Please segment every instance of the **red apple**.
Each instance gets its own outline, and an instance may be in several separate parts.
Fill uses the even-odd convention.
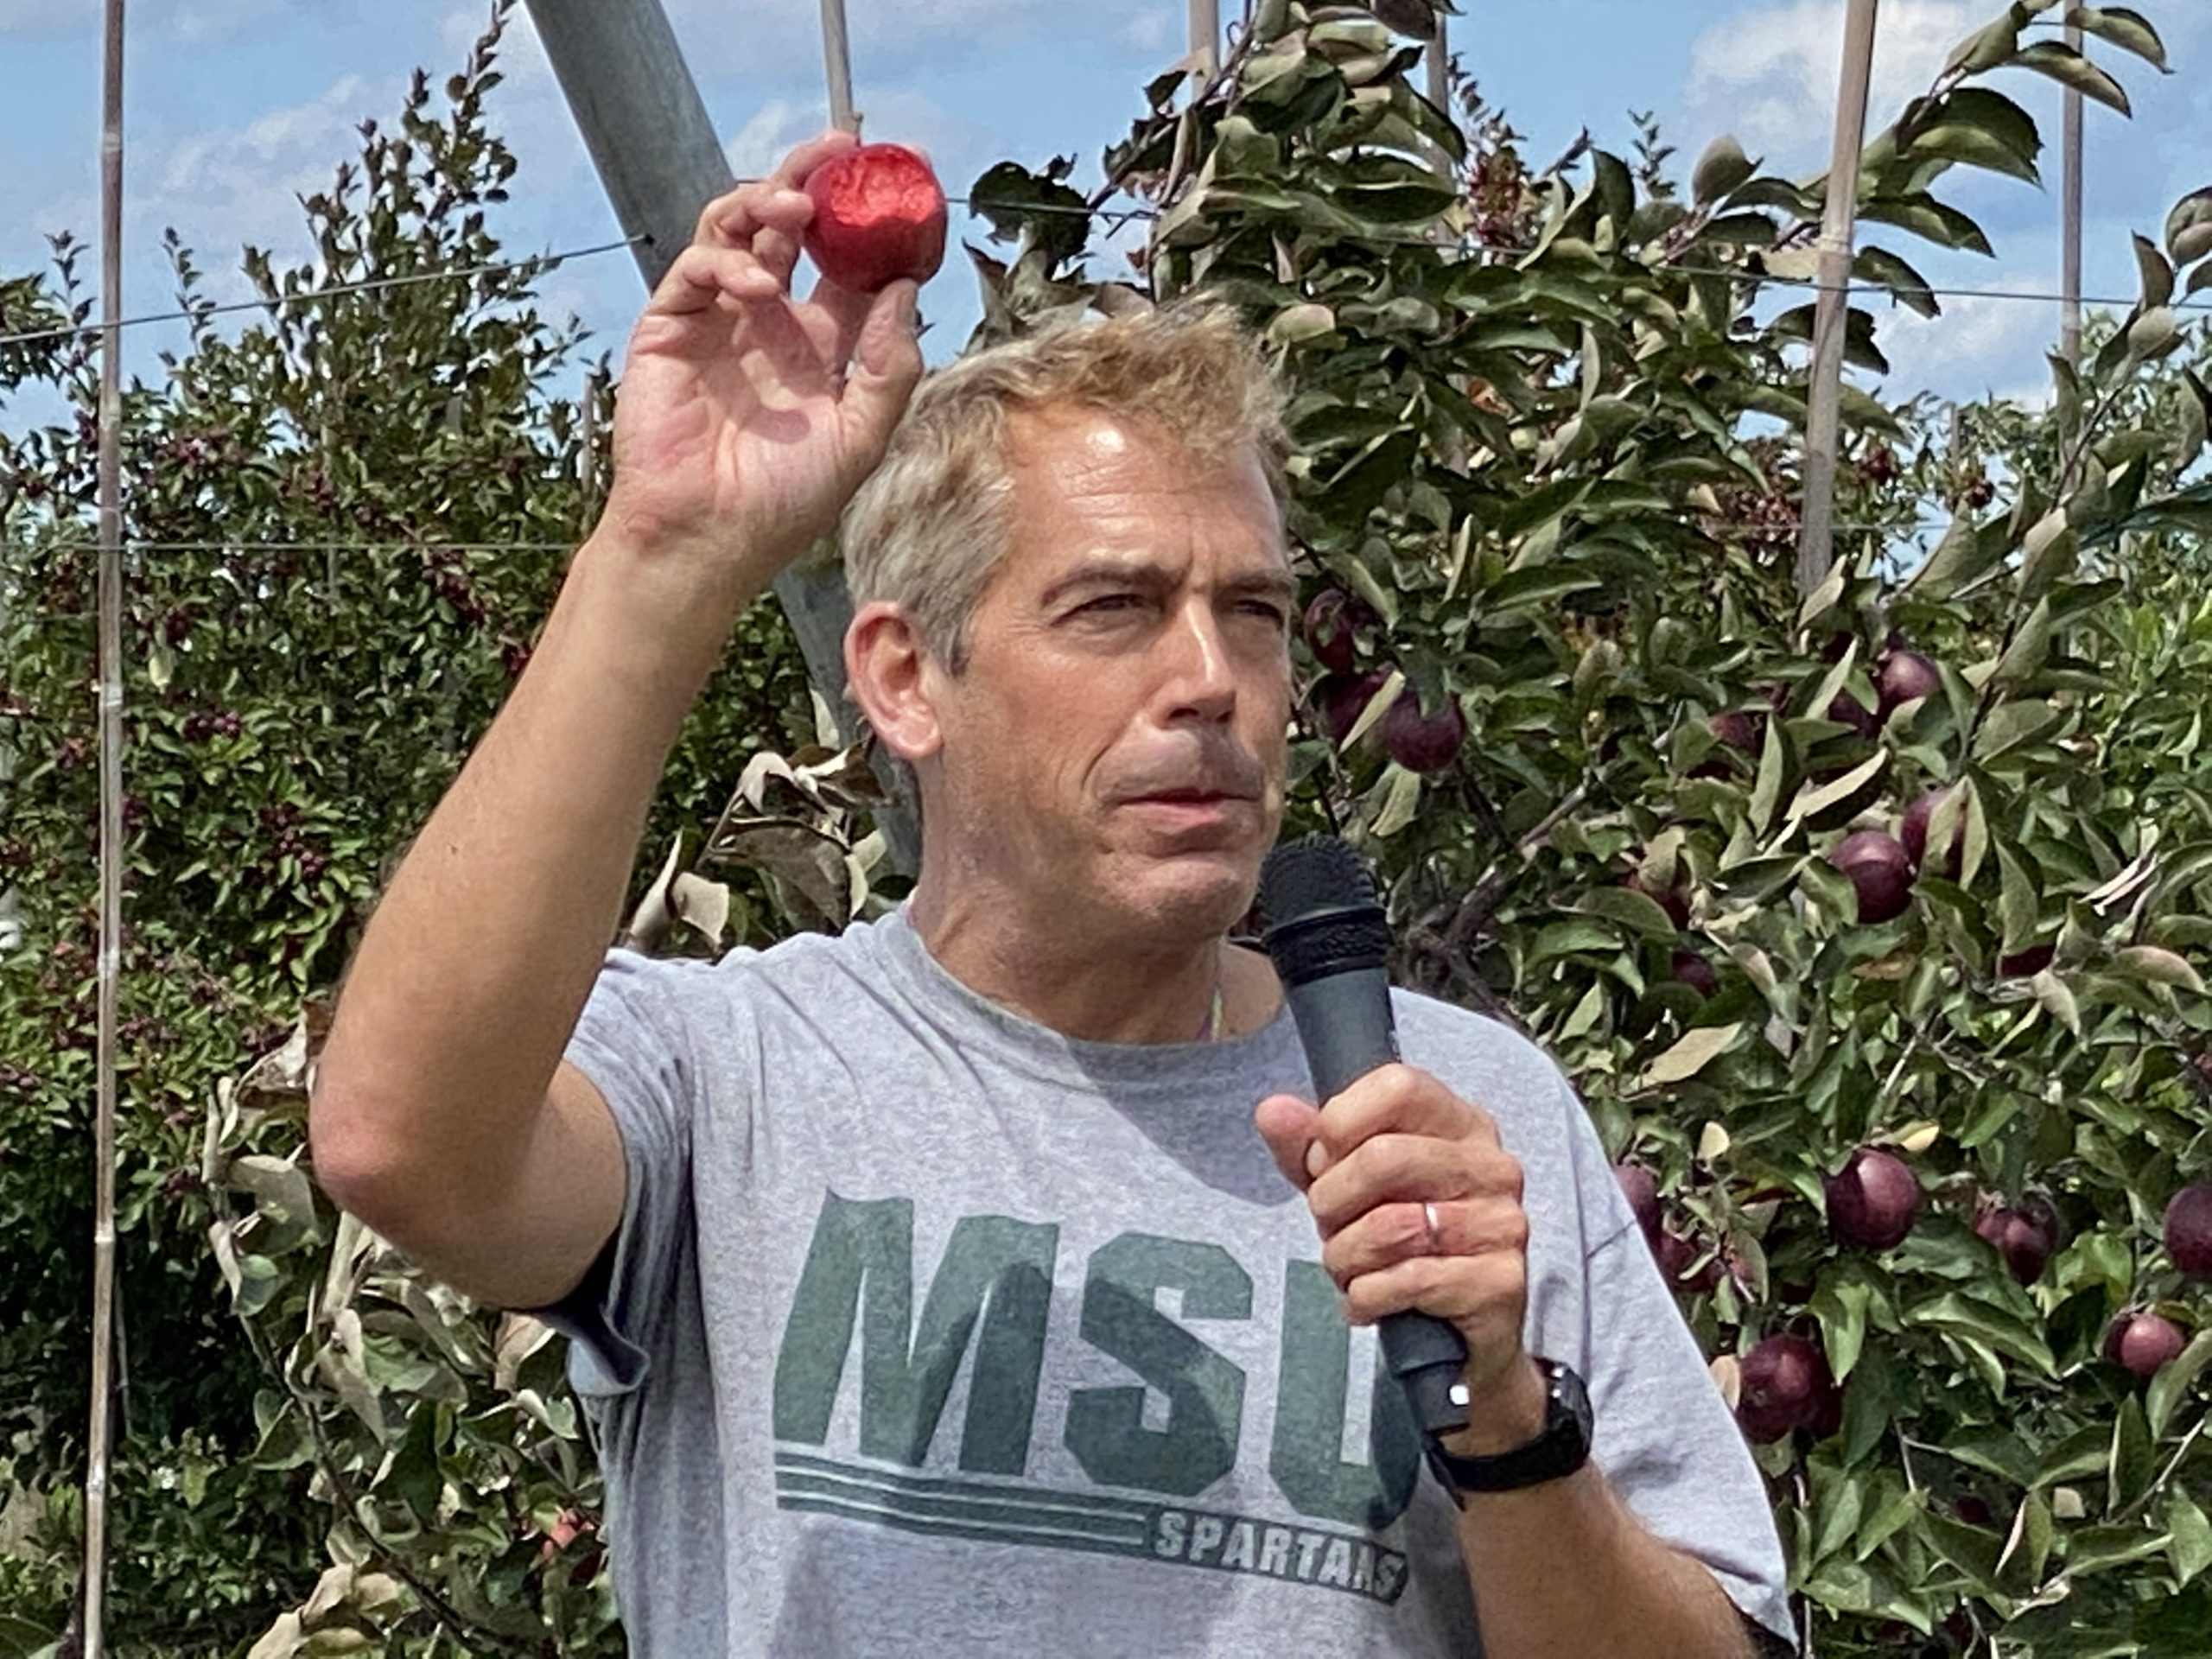
[[[1891,1249],[1909,1234],[1919,1213],[1923,1192],[1911,1167],[1892,1153],[1869,1146],[1854,1151],[1840,1173],[1824,1179],[1824,1191],[1830,1230],[1843,1243],[1873,1249]]]
[[[1383,719],[1380,730],[1384,748],[1393,760],[1410,772],[1427,773],[1441,770],[1455,761],[1466,737],[1466,723],[1456,701],[1448,699],[1433,714],[1422,713],[1416,696],[1401,696]]]
[[[1661,1235],[1661,1200],[1656,1177],[1643,1166],[1630,1160],[1616,1165],[1613,1169],[1618,1184],[1646,1237],[1656,1249]]]
[[[1708,723],[1714,736],[1722,744],[1753,758],[1759,754],[1763,746],[1765,716],[1757,711],[1732,710],[1713,715]]]
[[[1860,703],[1852,691],[1847,688],[1835,694],[1826,712],[1827,720],[1850,727],[1860,738],[1872,739],[1878,733],[1881,724],[1880,715]]]
[[[1303,636],[1317,663],[1331,672],[1349,672],[1354,665],[1356,647],[1363,622],[1368,620],[1365,608],[1340,590],[1331,588],[1316,596],[1305,612],[1302,622]]]
[[[1922,653],[1909,650],[1893,650],[1881,658],[1875,678],[1881,717],[1885,721],[1898,706],[1909,701],[1941,695],[1942,689],[1942,677],[1936,664]]]
[[[1702,997],[1710,998],[1717,993],[1719,987],[1718,976],[1712,963],[1699,951],[1686,949],[1675,951],[1672,956],[1671,970],[1673,979],[1692,988]]]
[[[1993,1511],[1985,1497],[1974,1492],[1963,1492],[1955,1497],[1950,1505],[1951,1512],[1955,1518],[1969,1525],[1986,1528],[1993,1524]]]
[[[1821,1395],[1834,1386],[1825,1358],[1817,1345],[1804,1338],[1787,1334],[1769,1337],[1759,1343],[1740,1360],[1738,1419],[1747,1439],[1758,1445],[1779,1440],[1806,1423],[1824,1403]]]
[[[2050,966],[2055,958],[2055,947],[2049,943],[2031,946],[2020,952],[2001,957],[1998,965],[1999,976],[2010,978],[2031,976]]]
[[[2139,1378],[2150,1378],[2180,1355],[2186,1345],[2185,1334],[2168,1319],[2149,1310],[2132,1310],[2118,1316],[2108,1329],[2104,1347],[2105,1357]]]
[[[805,184],[816,211],[804,236],[804,249],[828,281],[855,293],[872,294],[900,279],[926,282],[942,264],[947,238],[948,216],[945,195],[926,161],[900,144],[864,144],[838,155],[813,170]]]
[[[1997,1249],[2014,1279],[2024,1286],[2035,1282],[2041,1275],[2057,1243],[2057,1217],[2047,1200],[2031,1200],[2016,1208],[1999,1205],[1985,1209],[1974,1223],[1974,1232]]]
[[[1656,902],[1678,928],[1688,926],[1690,909],[1688,894],[1680,887],[1662,891],[1655,891],[1646,885],[1640,873],[1630,877],[1625,884],[1630,890],[1641,893]]]
[[[1916,871],[1924,869],[1928,840],[1934,817],[1951,791],[1945,788],[1924,791],[1907,806],[1900,820],[1899,838]],[[1941,872],[1947,879],[1956,880],[1962,868],[1965,833],[1965,813],[1961,811],[1954,826],[1950,849]]]
[[[1898,840],[1880,830],[1862,830],[1847,836],[1827,855],[1830,864],[1849,877],[1856,895],[1859,923],[1865,925],[1885,923],[1900,915],[1910,906],[1914,872],[1913,861]]]
[[[1380,691],[1390,675],[1387,669],[1376,668],[1354,674],[1334,674],[1324,677],[1315,686],[1314,697],[1319,727],[1332,743],[1341,745],[1368,705]]]
[[[2201,1183],[2182,1189],[2171,1199],[2164,1216],[2164,1243],[2175,1267],[2187,1277],[2212,1281],[2212,1183]]]

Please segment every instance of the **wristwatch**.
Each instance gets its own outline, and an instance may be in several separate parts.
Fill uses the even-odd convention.
[[[1441,1434],[1431,1432],[1425,1437],[1427,1462],[1440,1484],[1463,1506],[1465,1493],[1515,1491],[1560,1478],[1578,1471],[1589,1458],[1593,1416],[1584,1382],[1573,1370],[1563,1363],[1539,1358],[1535,1363],[1546,1379],[1547,1413],[1545,1425],[1535,1439],[1515,1449],[1497,1454],[1476,1457],[1457,1455],[1446,1449]]]

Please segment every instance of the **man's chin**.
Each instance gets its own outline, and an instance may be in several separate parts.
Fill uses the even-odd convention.
[[[1112,874],[1106,897],[1114,907],[1126,912],[1133,925],[1212,936],[1227,932],[1250,908],[1264,852],[1242,848],[1184,853],[1132,861]]]

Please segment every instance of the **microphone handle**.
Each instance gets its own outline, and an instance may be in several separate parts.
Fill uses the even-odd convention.
[[[1346,969],[1285,988],[1319,1101],[1326,1102],[1367,1072],[1400,1059],[1385,968]],[[1465,1425],[1465,1403],[1452,1394],[1461,1382],[1467,1351],[1458,1330],[1447,1322],[1417,1312],[1386,1315],[1380,1323],[1379,1337],[1387,1367],[1405,1390],[1418,1428],[1429,1433],[1448,1432]]]

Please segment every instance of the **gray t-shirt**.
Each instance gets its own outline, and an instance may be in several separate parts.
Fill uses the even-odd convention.
[[[704,963],[612,952],[567,1054],[607,1096],[627,1150],[628,1192],[620,1232],[588,1284],[550,1317],[575,1338],[569,1363],[601,1450],[619,1602],[639,1659],[768,1655],[1479,1655],[1452,1503],[1424,1473],[1408,1413],[1368,1331],[1346,1327],[1304,1201],[1278,1172],[1252,1121],[1261,1097],[1311,1084],[1287,1012],[1256,1034],[1211,1045],[1116,1046],[1068,1039],[974,994],[931,957],[903,909],[877,922]],[[1395,1003],[1403,1054],[1492,1114],[1524,1172],[1531,1237],[1528,1345],[1588,1379],[1598,1465],[1648,1528],[1707,1562],[1738,1605],[1778,1632],[1789,1628],[1782,1556],[1758,1475],[1565,1078],[1539,1049],[1491,1020],[1402,991]]]

